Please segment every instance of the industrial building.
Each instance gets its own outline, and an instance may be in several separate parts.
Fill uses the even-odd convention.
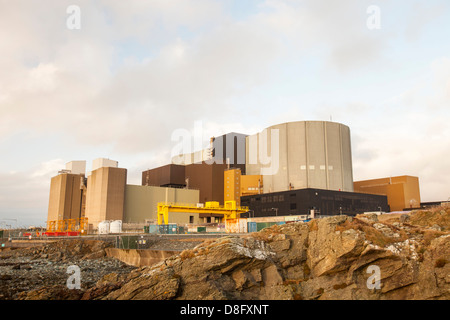
[[[199,190],[192,190],[176,188],[151,186],[126,185],[125,190],[125,198],[123,220],[124,223],[156,223],[157,219],[157,206],[158,202],[185,204],[197,204],[199,201]],[[182,214],[178,213],[170,215],[169,220],[169,224],[197,224],[203,222],[200,218],[198,213],[190,213]]]
[[[353,191],[353,178],[350,133],[350,128],[340,123],[323,121],[299,121],[280,124],[268,127],[260,133],[246,137],[246,174],[253,175],[263,175],[264,181],[264,193],[307,188],[315,188],[328,190]]]
[[[86,194],[85,182],[85,178],[84,174],[75,174],[63,172],[51,179],[50,188],[50,193],[48,211],[48,220],[78,219],[84,214]]]
[[[360,213],[377,211],[380,212],[388,212],[389,208],[386,196],[340,191],[317,189],[308,188],[301,189],[241,197],[241,205],[249,207],[250,211],[241,217],[293,216],[304,215],[308,215],[312,217],[318,217],[342,214],[352,216]]]
[[[212,137],[210,140],[210,144],[208,148],[190,153],[182,154],[172,157],[172,164],[188,166],[186,165],[206,163],[227,164],[235,168],[239,168],[245,175],[246,168],[245,164],[246,156],[246,139],[247,135],[233,132],[217,137]]]
[[[403,175],[405,176],[399,176],[374,179],[359,181],[354,181],[354,189],[358,192],[383,195],[387,196],[389,206],[392,211],[401,211],[405,209],[420,208],[421,204],[419,182],[418,177]]]
[[[50,184],[50,191],[48,211],[48,220],[77,219],[84,215],[86,199],[86,184],[85,171],[86,161],[71,161],[66,164],[64,169],[58,172],[58,176],[52,177]]]
[[[121,221],[125,224],[155,224],[161,215],[158,209],[163,204],[174,204],[178,211],[170,215],[167,222],[178,224],[223,223],[225,215],[218,209],[221,205],[238,207],[244,218],[253,219],[253,222],[264,223],[271,219],[286,221],[341,214],[354,215],[365,212],[399,210],[414,207],[421,203],[418,177],[404,176],[353,182],[353,176],[350,133],[350,128],[340,123],[324,121],[296,121],[271,126],[254,135],[231,133],[211,139],[209,148],[171,158],[173,163],[142,171],[142,185],[127,185],[127,169],[119,167],[117,161],[101,158],[93,160],[92,170],[85,179],[86,161],[72,161],[51,181],[48,220],[55,220],[81,218],[89,222],[89,230],[96,230],[103,221]],[[227,221],[228,224],[240,225],[239,221]],[[181,208],[187,208],[185,212],[180,212]]]
[[[233,168],[233,169],[229,169],[224,172],[224,201],[235,201],[238,206],[242,205],[241,204],[241,197],[248,195],[261,194],[263,191],[263,176],[259,175],[243,175],[240,168]]]
[[[100,222],[107,220],[123,220],[125,196],[125,188],[127,176],[127,169],[115,167],[101,167],[92,171],[87,180],[86,210],[85,215],[88,219],[89,224],[96,228]]]
[[[54,221],[53,225],[60,225],[55,221],[64,221],[70,219],[86,218],[90,232],[97,230],[100,223],[104,221],[122,221],[126,223],[144,224],[153,221],[157,221],[157,202],[194,203],[199,203],[199,191],[167,187],[127,185],[127,169],[118,167],[118,161],[100,158],[93,161],[92,170],[86,179],[84,174],[85,166],[80,162],[70,162],[66,164],[66,168],[60,171],[58,175],[51,179],[48,214],[47,222]],[[188,216],[180,214],[171,215],[170,223],[197,223],[201,222],[198,215],[192,214]],[[74,170],[78,174],[73,174],[70,170]]]

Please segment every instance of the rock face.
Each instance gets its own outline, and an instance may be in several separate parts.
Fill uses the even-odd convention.
[[[85,291],[71,294],[60,292],[61,288],[49,288],[63,299],[146,300],[186,299],[193,300],[264,299],[268,300],[325,299],[353,300],[358,299],[450,299],[450,231],[447,223],[450,216],[450,208],[442,208],[432,212],[412,212],[406,217],[360,215],[355,217],[337,216],[313,220],[307,223],[300,222],[274,226],[245,236],[228,236],[213,240],[208,240],[193,248],[172,256],[153,266],[137,268],[126,274],[110,273]],[[24,298],[52,297],[47,291],[41,289],[27,293]],[[50,251],[39,253],[51,255],[56,254]],[[431,226],[440,225],[440,231]]]
[[[393,224],[363,217],[335,216],[313,220],[308,223],[292,223],[273,227],[242,237],[225,237],[212,241],[207,241],[191,250],[186,250],[154,266],[137,269],[125,280],[107,284],[99,283],[85,294],[84,298],[97,299],[263,299],[271,300],[276,299],[450,299],[450,232],[440,232],[420,226],[407,225],[395,220]],[[401,221],[411,221],[403,217]]]

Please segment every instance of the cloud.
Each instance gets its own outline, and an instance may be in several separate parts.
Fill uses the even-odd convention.
[[[421,193],[422,200],[427,201],[447,200],[450,195],[450,167],[447,162],[450,157],[450,130],[447,120],[450,116],[447,96],[450,77],[450,61],[446,58],[440,58],[430,63],[429,72],[424,76],[428,85],[415,85],[405,93],[399,95],[381,105],[372,106],[384,117],[371,123],[355,124],[352,130],[357,132],[356,137],[353,141],[354,175],[355,180],[361,180],[387,176],[408,175],[418,176],[420,181]]]
[[[101,156],[115,158],[128,167],[130,182],[139,183],[140,171],[170,162],[171,133],[178,128],[193,130],[195,121],[203,121],[206,137],[233,131],[252,134],[276,123],[313,118],[343,122],[351,128],[354,141],[355,176],[369,178],[406,172],[418,175],[431,196],[443,197],[447,179],[439,171],[448,173],[443,158],[448,158],[446,141],[450,140],[444,119],[448,119],[448,103],[450,96],[450,57],[437,58],[421,80],[410,86],[405,85],[389,99],[379,102],[372,97],[385,97],[389,80],[396,79],[393,73],[406,65],[389,68],[395,64],[396,42],[408,33],[413,38],[436,18],[436,9],[430,9],[417,27],[410,25],[415,13],[405,11],[405,18],[372,33],[366,26],[368,1],[322,1],[274,0],[260,1],[248,15],[234,21],[228,7],[220,1],[200,0],[123,1],[119,0],[77,1],[81,11],[81,30],[66,29],[67,8],[73,1],[17,1],[3,4],[0,16],[0,147],[11,146],[3,163],[0,186],[7,196],[2,197],[2,207],[32,214],[33,205],[46,214],[48,184],[38,191],[40,180],[49,184],[50,171],[62,163],[48,158],[86,157],[88,161]],[[386,2],[382,2],[383,21],[389,22],[396,14]],[[52,155],[34,153],[28,162],[21,161],[32,146],[34,150],[52,150]],[[32,136],[19,145],[14,144],[21,133]],[[378,76],[378,82],[369,80]],[[423,157],[424,152],[433,158]]]
[[[17,223],[11,220],[13,227],[18,226],[28,227],[28,224],[43,225],[46,220],[48,207],[50,184],[51,177],[55,176],[59,170],[64,169],[64,163],[62,159],[52,159],[34,166],[28,170],[19,172],[0,173],[0,219],[18,219]]]

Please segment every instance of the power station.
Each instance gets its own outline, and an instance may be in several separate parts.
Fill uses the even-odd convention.
[[[212,137],[208,148],[172,157],[171,162],[166,165],[143,171],[141,185],[127,185],[127,169],[120,168],[117,161],[102,158],[93,160],[92,171],[85,176],[86,161],[71,161],[51,182],[48,216],[49,228],[65,229],[63,221],[78,219],[87,225],[82,232],[95,233],[104,228],[106,222],[120,221],[121,228],[139,230],[146,226],[162,224],[182,225],[188,230],[200,225],[213,226],[217,231],[238,232],[251,231],[250,222],[281,223],[333,215],[354,215],[366,212],[385,212],[420,206],[419,184],[416,177],[391,177],[389,181],[353,181],[352,157],[350,128],[344,124],[328,121],[297,121],[273,125],[253,135],[232,132],[218,137]],[[175,214],[167,214],[174,210]],[[248,223],[242,223],[246,218]]]

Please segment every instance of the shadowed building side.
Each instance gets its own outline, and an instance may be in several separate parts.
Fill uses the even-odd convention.
[[[77,219],[84,215],[83,199],[85,195],[84,181],[85,179],[84,174],[78,174],[63,173],[51,178],[48,213],[47,221],[51,221],[69,219]]]

